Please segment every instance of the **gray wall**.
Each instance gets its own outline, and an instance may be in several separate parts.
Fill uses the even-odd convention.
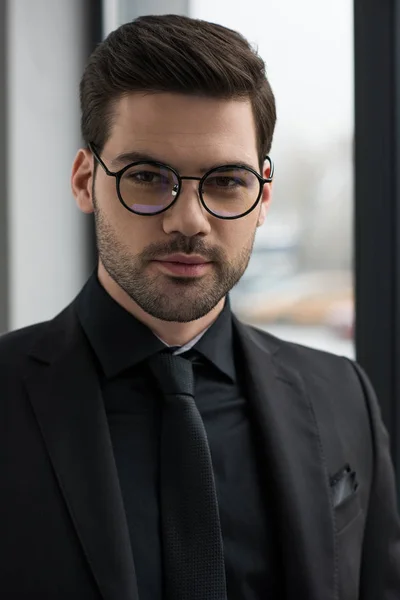
[[[6,7],[6,1],[0,2],[0,333],[7,329],[8,317],[8,277],[7,242],[8,238],[7,233],[7,188],[6,184],[7,178],[7,136],[6,125],[7,121],[6,108]]]
[[[75,153],[80,145],[78,84],[88,52],[88,35],[89,25],[88,2],[80,0],[9,0],[6,23],[7,31],[7,107],[8,137],[7,141],[8,169],[7,219],[8,241],[7,266],[9,274],[8,287],[9,312],[7,325],[10,330],[51,318],[73,299],[86,278],[88,270],[88,254],[87,233],[89,221],[76,207],[70,189],[70,170]]]
[[[181,14],[185,15],[188,14],[188,8],[189,0],[170,0],[166,1],[154,0],[141,0],[134,2],[127,0],[120,0],[121,11],[120,16],[122,20],[121,22],[125,22],[133,19],[138,16],[148,14]]]
[[[123,23],[130,21],[141,15],[156,14],[180,14],[185,15],[189,14],[189,0],[103,0],[103,31],[105,36],[111,31]]]

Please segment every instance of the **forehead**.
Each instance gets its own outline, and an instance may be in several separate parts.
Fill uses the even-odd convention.
[[[180,167],[207,159],[211,164],[245,160],[257,166],[257,148],[256,131],[252,107],[250,100],[226,100],[177,94],[157,93],[132,93],[122,97],[114,105],[113,118],[110,135],[103,150],[110,156],[128,151],[141,151],[151,153],[160,160],[174,162]]]

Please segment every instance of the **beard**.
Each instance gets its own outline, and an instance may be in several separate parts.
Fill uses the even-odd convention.
[[[117,232],[100,209],[93,192],[94,211],[97,247],[100,259],[108,274],[142,310],[154,317],[164,321],[185,323],[199,319],[206,315],[219,303],[241,278],[248,265],[254,244],[255,230],[246,247],[242,248],[234,261],[229,261],[221,247],[209,247],[201,237],[177,235],[167,243],[151,243],[139,254],[134,254],[119,237]],[[168,276],[163,273],[151,273],[148,269],[150,262],[160,257],[177,253],[189,254],[199,254],[212,262],[209,272],[201,278]]]

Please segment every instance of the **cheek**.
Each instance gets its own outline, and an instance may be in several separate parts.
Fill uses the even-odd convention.
[[[129,212],[117,201],[117,203],[97,202],[96,216],[98,232],[114,240],[116,245],[120,245],[130,252],[134,254],[140,253],[146,245],[155,241],[157,224],[144,218]]]
[[[113,186],[108,185],[101,186],[97,185],[95,189],[96,211],[103,222],[107,224],[107,227],[112,229],[115,235],[120,241],[126,245],[132,246],[140,245],[141,241],[150,240],[157,228],[156,219],[147,219],[130,212],[120,201]]]
[[[114,224],[119,235],[119,239],[123,242],[125,246],[138,253],[140,253],[146,246],[159,240],[160,235],[157,236],[157,223],[150,218],[141,217],[136,215],[128,214]]]
[[[227,221],[222,228],[220,227],[217,234],[219,243],[223,248],[226,254],[230,259],[238,256],[243,253],[243,251],[251,248],[252,246],[256,229],[258,215],[250,215],[236,221]]]

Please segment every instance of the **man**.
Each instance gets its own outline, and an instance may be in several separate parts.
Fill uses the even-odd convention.
[[[257,600],[394,600],[400,598],[400,530],[388,441],[373,391],[361,368],[349,360],[281,341],[238,321],[231,313],[227,294],[247,268],[257,226],[263,225],[271,198],[272,162],[268,157],[275,123],[275,105],[262,60],[239,34],[220,26],[173,15],[143,17],[116,30],[92,53],[81,82],[82,132],[86,146],[78,151],[72,170],[72,190],[81,211],[94,214],[99,257],[98,268],[74,302],[53,320],[5,335],[0,342],[1,477],[0,596],[9,600],[48,599],[101,600]]]

